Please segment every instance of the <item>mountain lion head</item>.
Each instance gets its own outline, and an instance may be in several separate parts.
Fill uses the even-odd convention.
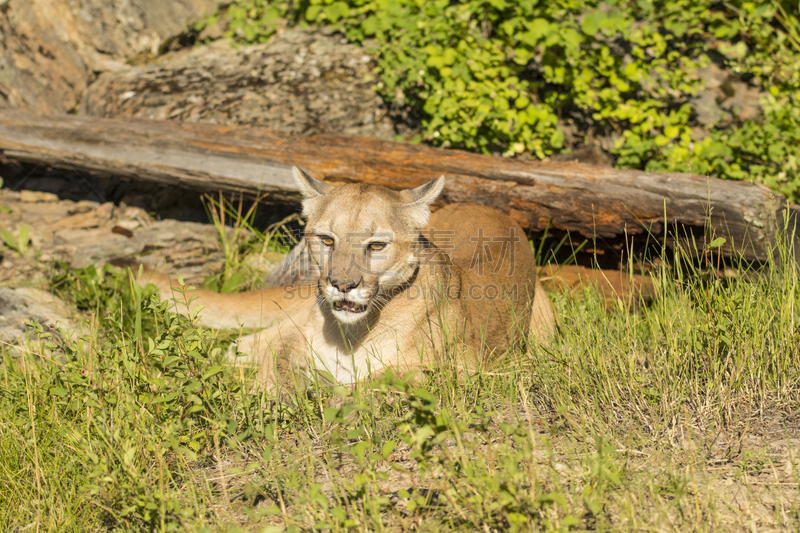
[[[317,180],[295,166],[292,173],[303,197],[303,213],[307,220],[305,235],[312,266],[318,273],[318,286],[321,295],[330,306],[333,316],[342,324],[356,324],[375,312],[394,290],[413,280],[419,268],[420,232],[430,217],[430,206],[442,190],[445,181],[443,175],[419,188],[397,191],[370,184],[347,184],[336,187]]]

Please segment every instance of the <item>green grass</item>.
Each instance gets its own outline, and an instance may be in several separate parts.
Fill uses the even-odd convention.
[[[166,306],[119,271],[65,271],[56,284],[92,315],[83,337],[65,339],[41,329],[23,356],[6,346],[0,349],[0,531],[205,531],[352,530],[356,531],[513,530],[690,531],[800,529],[800,426],[800,326],[794,312],[800,302],[797,268],[789,261],[724,279],[711,275],[717,248],[707,247],[705,264],[674,261],[652,273],[658,291],[652,303],[621,302],[609,308],[593,288],[571,296],[552,294],[560,321],[559,336],[550,348],[532,347],[496,369],[460,380],[431,368],[422,383],[391,376],[352,388],[320,386],[280,403],[252,388],[252,371],[225,365],[221,357],[232,336],[198,328],[192,320],[166,312]]]
[[[251,203],[245,211],[243,194],[239,196],[238,205],[220,193],[217,198],[207,193],[203,198],[207,213],[217,232],[224,258],[222,271],[204,280],[203,288],[225,293],[261,288],[266,273],[254,259],[266,259],[268,255],[281,259],[298,241],[287,225],[292,222],[302,222],[300,216],[295,213],[269,226],[262,232],[255,225],[256,212],[262,197]]]

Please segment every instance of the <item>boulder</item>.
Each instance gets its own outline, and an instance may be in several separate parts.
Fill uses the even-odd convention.
[[[749,120],[758,120],[763,114],[763,110],[760,100],[766,96],[766,92],[743,80],[740,75],[712,63],[698,71],[698,76],[705,82],[705,87],[692,98],[692,104],[698,124],[706,131],[699,131],[694,134],[695,141],[705,137],[713,126],[727,126]]]
[[[102,265],[112,258],[138,256],[142,263],[161,266],[165,262],[173,274],[183,276],[187,283],[198,284],[222,265],[224,257],[220,246],[218,230],[214,225],[168,219],[154,220],[142,208],[83,200],[78,202],[54,199],[52,195],[33,191],[18,192],[0,189],[0,228],[6,228],[16,237],[24,225],[30,240],[27,251],[24,255],[11,250],[0,241],[0,285],[45,285],[48,279],[41,274],[51,275],[50,267],[44,266],[54,261],[62,261],[74,268]],[[233,240],[233,228],[226,228],[226,239]],[[273,258],[270,262],[253,267],[266,268],[278,261]],[[241,238],[249,238],[250,234],[243,230]],[[4,305],[0,300],[0,316]]]
[[[293,29],[277,33],[266,44],[235,48],[230,41],[221,40],[205,46],[169,52],[151,63],[122,71],[104,73],[87,91],[81,107],[82,113],[106,118],[127,117],[258,126],[282,133],[306,135],[324,133],[338,133],[383,138],[394,137],[394,128],[382,99],[372,90],[370,78],[375,65],[372,59],[361,49],[345,41],[342,37],[311,30]]]
[[[161,43],[184,30],[187,24],[202,17],[204,13],[215,8],[217,0],[0,0],[0,108],[20,109],[39,114],[54,114],[76,111],[82,96],[92,79],[100,72],[126,69],[124,61],[131,56],[145,52],[157,51]]]
[[[116,59],[127,59],[141,53],[157,55],[163,44],[186,30],[187,26],[202,18],[206,14],[215,10],[219,0],[79,0],[69,2],[72,12],[75,16],[82,41],[98,52]]]
[[[56,296],[45,291],[32,288],[0,288],[0,344],[20,342],[26,338],[28,331],[27,322],[37,322],[42,325],[45,331],[52,331],[53,326],[67,331],[72,332],[77,330],[76,323],[71,319],[78,311]]]

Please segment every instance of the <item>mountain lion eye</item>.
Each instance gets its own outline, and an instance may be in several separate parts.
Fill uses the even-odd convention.
[[[386,248],[387,244],[388,243],[375,242],[374,243],[370,243],[368,246],[369,250],[374,251],[380,251]]]
[[[329,236],[320,236],[319,238],[322,243],[326,246],[331,247],[329,246],[333,246],[334,242],[333,238]]]

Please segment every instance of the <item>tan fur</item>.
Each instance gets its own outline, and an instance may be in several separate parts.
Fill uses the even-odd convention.
[[[448,205],[432,214],[428,227],[421,233],[439,248],[449,246],[448,251],[453,261],[469,268],[469,262],[474,254],[480,228],[484,229],[484,237],[501,237],[492,243],[492,251],[497,254],[502,252],[503,237],[508,237],[511,231],[522,239],[515,246],[514,253],[519,253],[518,264],[525,271],[517,280],[528,280],[527,291],[533,297],[529,336],[546,346],[555,331],[556,321],[552,306],[537,274],[537,269],[534,256],[522,229],[516,221],[492,208],[482,205],[461,203]],[[474,312],[480,313],[487,311],[485,302],[475,302]],[[502,268],[494,281],[504,284]],[[452,233],[452,243],[446,240]]]
[[[182,293],[180,284],[172,279],[167,272],[145,268],[142,283],[155,285],[159,290],[161,297],[176,300],[174,311],[187,316],[189,309],[196,309],[201,306],[198,317],[202,325],[216,329],[257,328],[269,327],[277,322],[308,311],[310,307],[309,299],[297,298],[302,293],[307,294],[314,290],[313,285],[301,287],[275,288],[230,294],[219,293],[203,289],[196,289]]]
[[[373,185],[351,184],[334,187],[318,181],[295,168],[295,178],[304,197],[307,252],[318,272],[317,285],[263,290],[239,294],[221,294],[198,290],[196,303],[206,306],[201,315],[202,323],[215,327],[264,327],[268,329],[239,339],[238,351],[246,355],[243,360],[259,364],[259,380],[268,389],[288,379],[313,377],[315,368],[345,385],[392,368],[397,373],[420,369],[424,364],[453,365],[466,370],[481,369],[527,335],[545,344],[555,329],[551,305],[537,278],[534,256],[520,226],[506,215],[487,207],[473,204],[453,204],[430,215],[429,207],[443,188],[443,177],[414,190],[394,191]],[[169,294],[169,279],[158,275],[150,277],[164,294]],[[179,305],[176,310],[186,313],[186,305]]]

